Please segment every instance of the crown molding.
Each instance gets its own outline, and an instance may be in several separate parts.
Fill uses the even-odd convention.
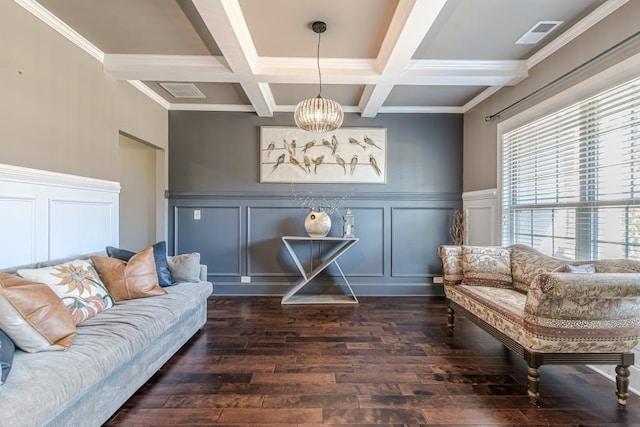
[[[62,35],[90,55],[102,63],[105,56],[103,52],[62,21],[34,0],[14,0],[20,5],[60,34]]]
[[[169,102],[142,82],[138,80],[128,80],[127,82],[129,83],[145,95],[154,101],[167,110],[170,109],[171,103]]]
[[[491,86],[485,90],[461,107],[464,113],[470,110],[477,105],[504,87],[505,86]]]
[[[566,45],[629,1],[630,0],[608,0],[588,15],[550,42],[536,53],[526,60],[528,69],[530,69]]]
[[[424,114],[461,114],[465,112],[461,109],[464,107],[436,106],[383,106],[379,109],[378,113],[400,113],[405,114],[409,113]]]
[[[185,104],[171,103],[168,109],[171,111],[203,111],[226,112],[256,112],[252,105],[232,104]]]

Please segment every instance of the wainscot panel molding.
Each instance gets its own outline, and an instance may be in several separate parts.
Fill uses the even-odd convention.
[[[300,202],[288,193],[256,197],[251,192],[229,195],[217,192],[205,194],[170,195],[169,204],[173,227],[169,234],[173,240],[169,245],[176,253],[200,252],[208,270],[216,295],[279,295],[300,277],[290,256],[283,246],[281,239],[283,235],[306,235],[304,220],[309,210],[300,206]],[[347,207],[351,209],[355,217],[356,236],[361,240],[339,260],[340,265],[357,295],[382,296],[443,295],[442,285],[433,283],[433,278],[441,276],[441,263],[437,254],[437,246],[449,242],[448,229],[454,209],[461,207],[460,194],[414,194],[385,200],[384,194],[372,192],[344,199],[344,193],[322,193],[321,199],[342,198],[339,214],[332,215],[332,226],[329,236],[342,236],[342,216]],[[324,255],[333,250],[331,245],[317,242],[296,247],[300,259],[309,268],[318,264]],[[340,284],[338,271],[333,265],[317,279],[318,290],[331,291],[332,282]],[[199,211],[200,219],[195,219],[195,211]]]
[[[442,285],[432,283],[434,278],[441,276],[441,264],[437,256],[437,246],[450,242],[448,230],[454,209],[462,209],[463,119],[462,114],[382,114],[370,119],[347,111],[342,128],[385,128],[387,137],[386,184],[339,183],[315,184],[306,182],[260,183],[261,131],[262,126],[295,126],[291,112],[275,112],[272,118],[237,112],[169,111],[169,186],[167,194],[170,215],[176,215],[174,210],[239,206],[239,223],[219,224],[202,227],[197,237],[191,230],[186,238],[181,223],[169,218],[169,236],[177,236],[179,252],[204,252],[216,295],[282,295],[284,290],[299,279],[299,273],[280,239],[284,235],[306,236],[304,221],[309,209],[302,208],[301,200],[313,197],[315,206],[328,206],[340,200],[340,213],[332,216],[332,228],[328,236],[342,236],[342,216],[348,207],[355,215],[355,234],[360,240],[338,262],[356,295],[442,295]],[[315,244],[297,248],[303,263],[308,266],[315,265],[332,247],[328,244]],[[313,281],[322,290],[342,281],[336,267],[332,265]],[[302,146],[317,137],[310,133],[298,143],[298,159],[302,158]],[[371,150],[363,147],[360,163],[367,164]],[[392,211],[403,208],[401,219],[392,224]],[[213,242],[217,242],[222,258],[210,254]],[[284,148],[284,141],[277,140],[276,148]],[[325,158],[329,160],[331,151],[326,151]]]
[[[353,193],[348,191],[344,192],[339,192],[317,191],[318,195],[329,200],[344,198],[347,192],[349,200],[370,200],[373,198],[379,198],[383,200],[396,201],[456,201],[460,200],[460,193],[447,192],[439,193],[413,193],[381,192],[378,191],[374,192]],[[166,197],[172,199],[215,199],[238,200],[282,200],[289,201],[294,197],[292,193],[272,192],[223,192],[219,191],[213,192],[193,192],[167,191]],[[306,192],[298,191],[302,194]]]
[[[466,218],[466,230],[465,243],[471,245],[499,245],[501,241],[500,234],[500,220],[496,188],[462,193],[463,207]]]
[[[0,164],[0,233],[3,237],[4,244],[0,247],[0,268],[3,268],[90,252],[103,251],[106,245],[118,246],[118,202],[120,183],[9,165]]]
[[[174,206],[174,215],[173,243],[174,253],[182,254],[196,252],[201,253],[201,263],[208,266],[208,274],[209,278],[224,277],[239,277],[241,273],[241,263],[243,246],[241,229],[242,217],[242,207],[225,205],[217,206],[197,205],[193,206]]]
[[[441,273],[442,264],[438,254],[438,247],[443,244],[449,243],[449,227],[451,223],[453,209],[449,208],[429,207],[420,208],[416,207],[393,207],[392,212],[392,270],[391,277],[419,277],[430,278]]]

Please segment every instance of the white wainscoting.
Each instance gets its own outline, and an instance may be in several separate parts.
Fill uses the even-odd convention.
[[[465,243],[469,245],[499,245],[501,240],[500,237],[500,226],[497,196],[497,189],[488,189],[462,193],[463,205],[467,225],[466,230]]]
[[[118,246],[118,204],[120,183],[52,172],[0,164],[0,234],[2,241],[0,248],[0,268],[8,267],[102,250],[108,245]]]

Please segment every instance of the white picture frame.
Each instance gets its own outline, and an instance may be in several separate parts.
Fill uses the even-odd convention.
[[[260,138],[260,169],[259,174],[261,183],[361,183],[386,184],[386,128],[375,128],[343,127],[332,132],[316,134],[304,131],[296,127],[272,126],[262,126]]]

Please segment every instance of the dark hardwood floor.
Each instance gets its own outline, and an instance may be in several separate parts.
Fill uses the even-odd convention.
[[[362,298],[358,306],[280,306],[280,298],[253,297],[249,298],[210,297],[207,325],[110,419],[108,426],[161,425],[453,425],[625,426],[640,425],[640,398],[632,394],[626,408],[617,405],[614,384],[585,367],[543,366],[540,391],[542,397],[537,407],[529,403],[526,391],[526,364],[497,341],[460,315],[453,331],[446,326],[446,308],[444,299],[435,297],[387,298]]]

